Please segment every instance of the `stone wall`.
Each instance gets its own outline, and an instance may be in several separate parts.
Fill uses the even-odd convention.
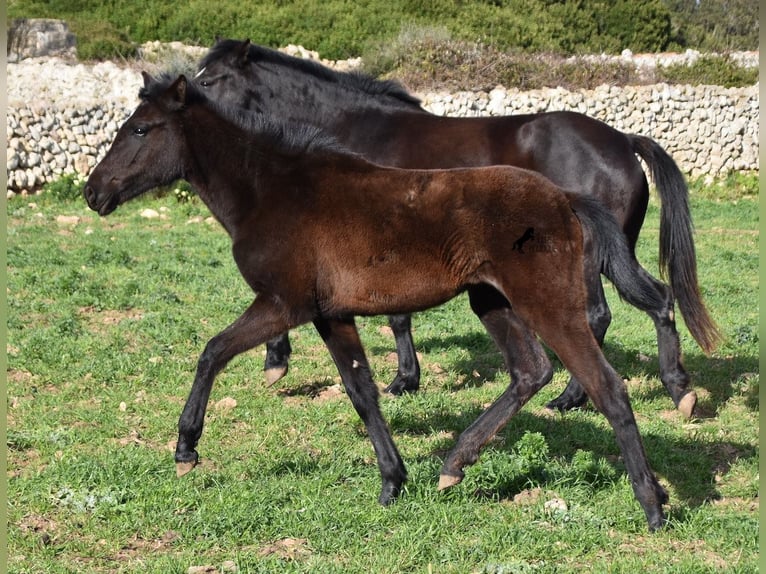
[[[684,173],[694,177],[705,175],[716,177],[738,170],[758,170],[758,137],[759,99],[758,86],[728,89],[714,86],[672,86],[662,85],[635,87],[601,87],[594,90],[568,91],[560,88],[521,92],[512,89],[498,88],[488,93],[420,94],[425,107],[436,114],[466,116],[530,113],[555,110],[574,110],[600,119],[623,131],[645,134],[657,140],[676,160]],[[118,128],[137,105],[137,94],[142,82],[138,69],[107,62],[88,66],[51,57],[8,64],[7,165],[7,194],[31,193],[64,174],[77,172],[86,177],[106,152]]]

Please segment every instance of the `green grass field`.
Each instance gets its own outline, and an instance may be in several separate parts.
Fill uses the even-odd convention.
[[[378,506],[379,477],[372,448],[318,336],[308,326],[294,331],[291,373],[271,389],[263,385],[261,348],[236,358],[216,381],[200,446],[201,466],[176,479],[173,455],[177,421],[205,342],[239,315],[253,298],[231,260],[228,238],[198,201],[180,203],[171,195],[138,199],[102,220],[83,204],[40,197],[8,200],[8,465],[9,573],[153,572],[517,573],[756,572],[758,557],[758,200],[754,180],[743,189],[725,184],[711,192],[694,191],[693,206],[703,296],[727,339],[712,357],[703,356],[679,321],[686,363],[699,396],[698,417],[690,422],[677,413],[659,381],[654,330],[650,318],[619,301],[612,287],[607,287],[614,317],[604,351],[626,380],[650,461],[670,495],[670,529],[651,535],[629,484],[611,430],[602,416],[590,407],[563,416],[545,411],[544,404],[563,390],[567,374],[558,368],[553,381],[489,444],[462,484],[445,494],[435,491],[442,458],[460,433],[509,383],[500,358],[462,298],[414,318],[414,335],[424,371],[420,394],[380,401],[411,477],[399,502],[386,509]],[[382,388],[396,373],[393,340],[382,317],[358,319],[376,379]],[[652,202],[638,253],[647,270],[657,272],[657,203]],[[146,207],[159,211],[159,219],[140,217]]]

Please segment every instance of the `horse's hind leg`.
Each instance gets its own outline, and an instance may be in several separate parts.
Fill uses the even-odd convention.
[[[290,345],[288,333],[284,333],[270,340],[266,344],[266,356],[264,366],[264,372],[267,386],[271,386],[287,374],[289,358],[292,350]]]
[[[646,312],[653,320],[657,335],[660,378],[674,403],[684,416],[691,418],[697,400],[696,393],[688,388],[690,379],[682,364],[680,342],[674,319],[674,301],[670,288],[653,277],[633,258],[634,271],[655,288],[663,303],[657,307],[651,307],[641,301],[627,301],[632,305]],[[588,320],[591,330],[599,345],[603,345],[605,335],[611,321],[611,317],[598,270],[592,268],[593,262],[586,259],[585,277],[588,289]],[[549,409],[557,409],[563,412],[583,405],[587,400],[587,396],[577,379],[572,375],[566,388],[561,394],[546,405]]]
[[[598,410],[604,414],[614,430],[634,492],[646,515],[650,530],[661,528],[666,524],[662,506],[668,499],[667,494],[650,469],[626,389],[621,379],[604,357],[594,338],[584,329],[573,329],[570,323],[552,322],[546,318],[545,322],[539,322],[535,327],[543,339],[558,356],[566,368],[578,379]]]
[[[679,411],[687,418],[691,418],[696,405],[697,397],[695,392],[689,388],[690,379],[682,364],[680,339],[675,322],[674,299],[671,288],[655,278],[636,262],[638,272],[647,278],[661,295],[665,304],[658,308],[643,308],[652,319],[654,323],[657,335],[660,376],[662,382]]]
[[[353,318],[345,320],[337,320],[315,319],[314,324],[330,352],[339,371],[347,393],[355,409],[364,423],[375,451],[382,480],[382,487],[378,502],[384,505],[390,504],[397,497],[406,478],[406,471],[402,460],[379,408],[378,399],[378,390],[372,379],[369,367]]]
[[[398,367],[397,374],[394,380],[384,391],[398,396],[406,392],[415,392],[419,389],[420,369],[411,332],[411,315],[396,315],[388,317],[389,324],[395,337],[398,361]]]
[[[287,330],[289,326],[283,321],[284,314],[268,300],[256,298],[254,302],[236,321],[209,341],[199,359],[194,383],[178,423],[179,435],[175,455],[178,476],[190,471],[198,462],[198,455],[195,449],[202,433],[205,414],[215,377],[226,365],[235,356],[265,342],[268,338]]]
[[[462,468],[476,462],[482,447],[495,436],[518,410],[552,378],[552,366],[544,350],[534,335],[512,310],[504,296],[489,286],[480,286],[468,290],[471,306],[502,353],[511,377],[511,383],[504,393],[465,430],[461,434],[456,445],[448,455],[443,465],[439,482],[439,490],[447,488],[460,482],[464,475]]]
[[[587,287],[588,307],[587,316],[589,325],[593,334],[599,345],[603,345],[604,338],[611,321],[611,314],[606,299],[598,267],[594,269],[594,263],[586,258],[585,265],[585,276]],[[587,402],[588,398],[580,383],[571,375],[569,381],[564,391],[559,396],[547,403],[546,408],[563,412],[583,406]]]

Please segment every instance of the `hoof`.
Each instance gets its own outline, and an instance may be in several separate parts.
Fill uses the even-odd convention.
[[[437,491],[441,491],[450,488],[458,484],[462,481],[463,477],[444,474],[440,475]]]
[[[690,419],[692,418],[695,407],[696,407],[697,397],[696,392],[690,391],[680,399],[678,406],[678,410],[683,414],[685,418]]]
[[[177,477],[181,477],[188,473],[196,466],[196,462],[177,462],[176,465],[176,469]]]
[[[273,368],[269,368],[264,371],[265,375],[266,383],[267,387],[270,387],[286,375],[288,371],[288,367],[277,367]]]
[[[571,397],[565,397],[563,394],[545,405],[548,410],[557,411],[562,414],[575,409],[581,408],[586,404],[588,399],[586,394],[580,397],[569,398]]]
[[[400,493],[400,487],[393,484],[384,485],[382,489],[378,499],[379,503],[383,506],[388,506],[396,500]]]
[[[394,381],[384,389],[385,393],[391,394],[396,396],[400,396],[406,393],[416,393],[419,388],[419,381],[406,378],[397,375]]]
[[[664,514],[660,514],[660,516],[654,519],[649,521],[648,528],[650,532],[658,532],[669,528],[669,524],[667,519]]]

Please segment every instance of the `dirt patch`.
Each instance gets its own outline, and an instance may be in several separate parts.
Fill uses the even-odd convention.
[[[146,539],[135,533],[132,538],[120,549],[114,557],[114,560],[121,561],[142,557],[147,555],[147,553],[166,550],[173,545],[175,541],[179,538],[179,534],[173,531],[168,531],[160,537],[152,539]]]
[[[58,528],[58,524],[53,520],[38,514],[31,514],[24,517],[18,525],[19,530],[25,535],[30,535],[39,537],[40,543],[44,546],[49,546],[54,542],[57,535]]]
[[[31,373],[25,370],[20,370],[12,369],[7,372],[7,383],[24,383],[30,381],[33,377]]]
[[[734,510],[743,510],[757,515],[759,512],[759,498],[753,498],[729,497],[725,497],[720,499],[711,501],[714,506],[728,508]]]
[[[312,553],[307,539],[284,538],[268,545],[260,549],[258,553],[260,557],[265,557],[275,555],[282,559],[291,561],[304,559],[311,555]]]
[[[312,382],[299,386],[301,387],[281,389],[277,391],[278,395],[289,398],[302,397],[307,397],[321,402],[335,399],[344,395],[341,385],[333,380],[325,380]]]
[[[78,308],[78,312],[86,318],[90,324],[115,325],[127,320],[141,320],[145,315],[144,311],[138,309],[116,310],[111,309],[105,310],[100,310],[91,306]]]
[[[512,502],[517,505],[522,506],[530,506],[536,504],[542,497],[544,493],[542,489],[538,487],[539,488],[527,489],[522,491],[513,496]]]

